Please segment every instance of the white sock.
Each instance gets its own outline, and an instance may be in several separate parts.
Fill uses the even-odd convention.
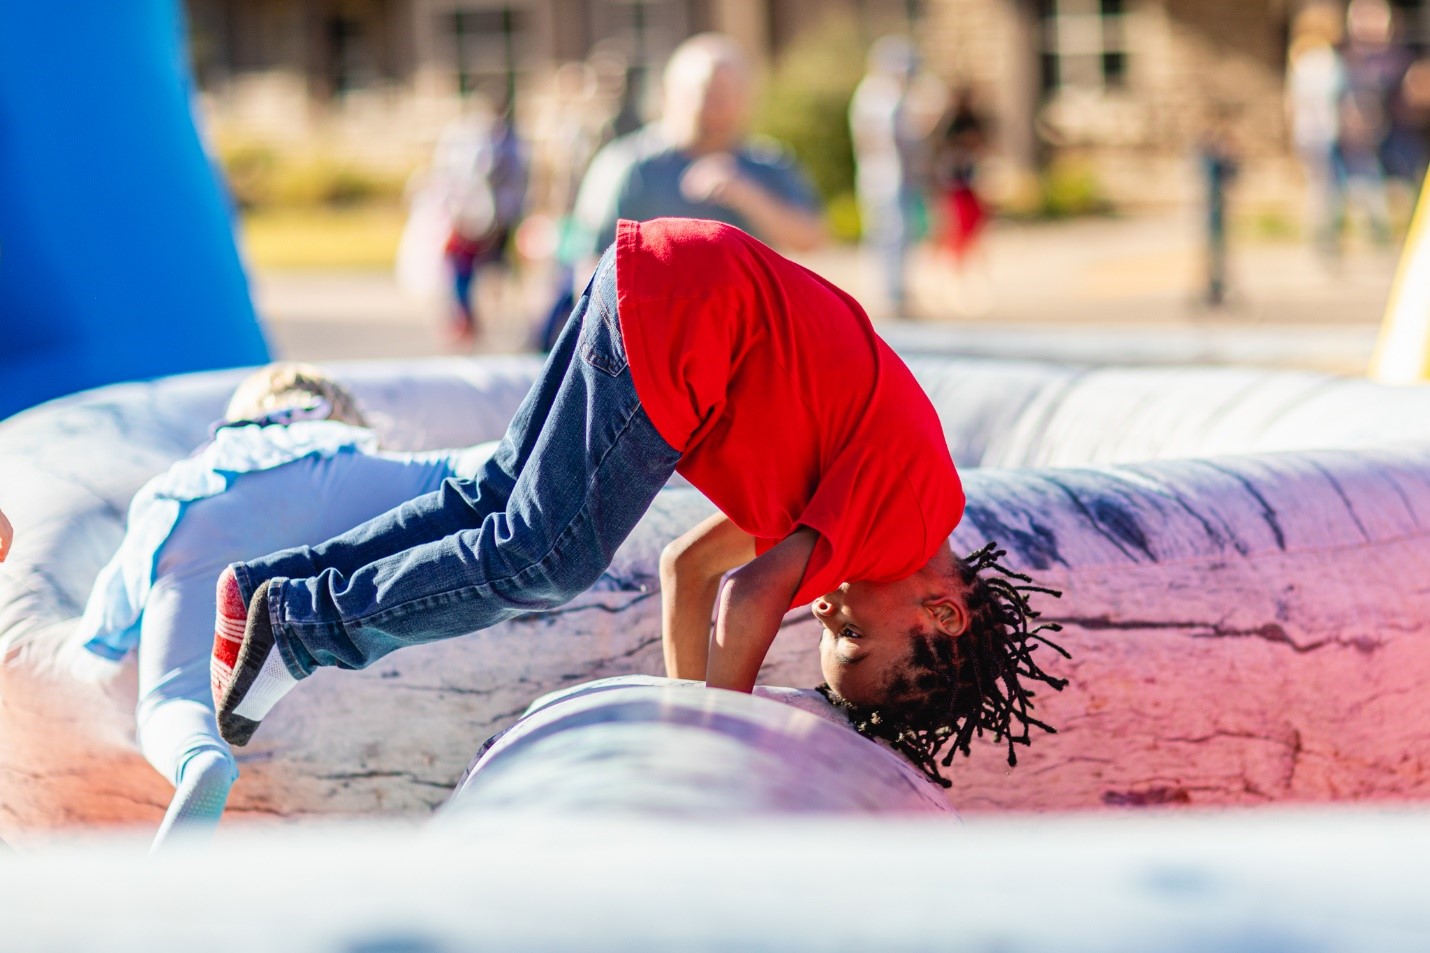
[[[275,644],[269,652],[257,676],[239,704],[233,710],[235,715],[253,721],[261,721],[278,701],[298,683],[290,673],[282,659],[278,648]]]
[[[208,748],[193,755],[182,767],[175,794],[151,848],[151,852],[156,852],[177,841],[194,843],[209,835],[218,823],[225,807],[229,791],[238,773],[232,759],[226,752]]]

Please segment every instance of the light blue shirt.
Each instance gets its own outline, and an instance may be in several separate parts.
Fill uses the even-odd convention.
[[[145,607],[165,556],[182,561],[205,557],[226,561],[251,558],[294,545],[313,545],[405,501],[438,489],[445,479],[476,469],[461,463],[467,451],[420,454],[379,454],[373,431],[333,421],[304,421],[285,426],[249,426],[221,428],[212,442],[145,484],[130,505],[126,533],[117,552],[98,576],[80,624],[80,637],[91,652],[114,661],[122,658],[138,644]],[[167,552],[180,522],[186,524],[182,554]]]

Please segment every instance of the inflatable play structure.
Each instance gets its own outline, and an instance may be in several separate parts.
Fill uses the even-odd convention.
[[[1131,953],[1201,950],[1419,953],[1430,926],[1422,885],[1430,874],[1430,820],[1422,813],[1348,810],[999,819],[956,822],[939,790],[896,756],[851,733],[803,692],[761,689],[752,697],[654,678],[628,677],[594,682],[538,700],[514,726],[483,748],[448,803],[422,826],[364,823],[223,831],[212,846],[179,844],[159,857],[142,857],[139,843],[114,838],[12,853],[0,867],[0,914],[8,943],[18,949],[96,949],[128,953],[349,950],[425,953],[473,949],[663,953],[669,950],[922,953],[926,950]],[[244,884],[245,913],[234,915],[233,885]]]
[[[1300,953],[1422,953],[1430,924],[1423,886],[1430,877],[1430,818],[1368,811],[1282,811],[1270,809],[1225,815],[984,820],[961,826],[942,817],[728,817],[717,825],[603,812],[581,816],[464,812],[420,829],[359,825],[254,831],[220,841],[214,850],[143,859],[131,844],[93,843],[15,854],[0,864],[0,907],[7,943],[15,949],[104,950],[108,953],[308,953],[314,951],[441,953],[460,951],[632,953],[780,951],[784,953],[901,953],[1005,951],[1009,953]],[[233,884],[245,884],[251,912],[234,916]]]
[[[116,381],[264,362],[268,356],[233,239],[231,213],[194,126],[178,5],[171,0],[83,4],[82,13],[70,5],[0,0],[0,300],[0,419],[49,398]]]
[[[1430,795],[1430,694],[1430,544],[1430,388],[1396,388],[1311,373],[1215,368],[1105,368],[912,356],[909,363],[939,409],[971,503],[952,543],[963,552],[997,539],[1017,565],[1066,595],[1040,607],[1061,623],[1072,660],[1051,665],[1073,683],[1066,692],[1038,697],[1039,714],[1060,731],[1038,739],[1012,772],[993,744],[954,764],[948,801],[962,812],[1421,798]],[[0,493],[18,533],[0,588],[0,837],[20,844],[37,833],[83,823],[158,822],[169,788],[139,757],[132,740],[132,670],[95,684],[75,678],[61,648],[97,572],[120,540],[124,510],[140,484],[203,441],[239,375],[213,372],[101,389],[43,405],[0,424]],[[508,727],[534,698],[605,676],[661,672],[656,565],[661,546],[712,509],[693,489],[668,487],[594,589],[558,611],[520,618],[466,638],[397,653],[362,673],[322,671],[290,696],[243,754],[229,817],[423,816],[446,800],[482,739]],[[461,445],[497,438],[539,367],[533,359],[498,358],[338,366],[395,450]],[[763,684],[810,688],[818,680],[813,619],[791,614],[761,676]]]
[[[10,854],[0,866],[0,911],[7,943],[17,949],[102,949],[125,953],[348,950],[426,953],[474,949],[638,953],[671,951],[1022,951],[1026,953],[1139,953],[1200,950],[1420,953],[1430,924],[1422,886],[1430,872],[1430,820],[1422,813],[1375,811],[1276,811],[956,820],[936,788],[898,758],[854,735],[797,692],[762,690],[753,697],[654,678],[626,677],[595,682],[538,700],[517,724],[482,750],[448,804],[420,826],[346,823],[220,832],[218,842],[143,858],[138,842],[109,839]],[[233,884],[245,884],[246,913],[234,915]]]
[[[595,588],[568,605],[461,639],[392,655],[363,673],[320,672],[282,703],[242,760],[218,854],[182,848],[139,867],[139,854],[170,795],[133,743],[134,670],[76,657],[71,631],[96,574],[118,545],[128,502],[145,481],[204,441],[239,373],[169,374],[266,360],[223,200],[192,125],[174,0],[85,5],[78,27],[69,6],[0,2],[0,145],[0,202],[0,496],[19,536],[0,574],[0,836],[18,845],[98,825],[142,824],[141,840],[13,853],[0,866],[0,923],[14,948],[142,950],[749,950],[1422,950],[1430,925],[1421,886],[1430,875],[1426,813],[1282,812],[1128,818],[989,819],[998,810],[1410,800],[1430,797],[1430,543],[1430,391],[1313,374],[1184,366],[1114,367],[924,355],[910,362],[940,411],[971,502],[953,543],[964,552],[998,539],[1018,566],[1067,594],[1039,607],[1065,626],[1067,692],[1038,698],[1038,715],[1057,727],[1009,770],[995,745],[955,763],[945,792],[891,751],[857,735],[816,692],[813,620],[792,614],[761,677],[752,697],[660,679],[656,559],[663,544],[712,510],[691,488],[669,486]],[[498,437],[538,369],[529,359],[340,366],[391,450],[477,444]],[[1406,383],[1425,377],[1425,241],[1412,240],[1376,363],[1379,379]],[[358,817],[427,822],[260,829],[244,820]],[[1054,347],[1060,359],[1106,361],[1101,338]]]
[[[704,690],[703,684],[644,676],[622,676],[590,682],[536,700],[514,726],[491,739],[479,753],[443,811],[444,826],[468,816],[531,814],[555,817],[611,812],[670,819],[718,821],[775,815],[859,814],[904,816],[953,813],[943,792],[901,757],[849,731],[845,719],[814,691],[760,686],[753,697],[731,692]]]

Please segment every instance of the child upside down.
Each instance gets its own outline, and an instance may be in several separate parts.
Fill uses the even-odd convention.
[[[662,558],[663,635],[668,674],[748,693],[787,610],[810,603],[821,626],[822,691],[867,735],[884,737],[940,784],[937,751],[952,738],[944,764],[986,730],[1009,746],[1028,743],[1030,726],[1052,730],[1032,716],[1026,678],[1061,688],[1031,657],[1044,629],[1028,605],[1026,579],[1000,570],[991,545],[965,561],[953,555],[947,539],[963,514],[964,496],[936,412],[908,369],[874,331],[861,307],[847,294],[735,228],[702,220],[623,221],[544,368],[495,453],[473,480],[457,480],[316,547],[302,547],[230,566],[219,579],[212,680],[221,733],[232,744],[244,745],[279,698],[321,665],[359,670],[397,648],[464,635],[525,613],[558,607],[592,586],[673,472],[680,472],[722,511],[670,545]]]

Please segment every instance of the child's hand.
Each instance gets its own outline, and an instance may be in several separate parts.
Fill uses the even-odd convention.
[[[0,562],[3,562],[8,553],[13,537],[13,528],[4,515],[3,511],[0,511]]]
[[[739,180],[738,166],[733,156],[728,153],[716,153],[698,159],[690,165],[681,178],[680,189],[683,196],[691,202],[702,203],[728,204],[729,198],[728,193]]]

